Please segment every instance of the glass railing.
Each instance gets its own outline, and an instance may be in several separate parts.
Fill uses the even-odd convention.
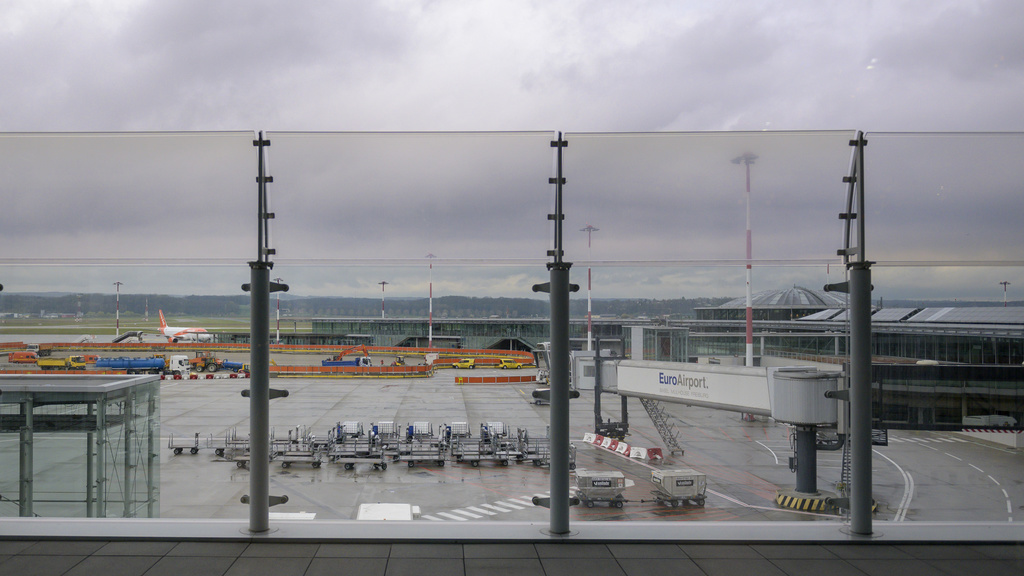
[[[227,361],[247,362],[247,351],[229,344],[248,335],[249,297],[242,290],[257,249],[255,133],[0,134],[0,187],[7,206],[0,213],[1,342],[40,344],[90,338],[94,346],[135,330],[156,346],[160,310],[171,326],[203,327],[216,335],[210,349]],[[281,317],[271,295],[271,327],[298,338],[313,331],[310,318],[364,316],[345,304],[324,304],[304,318],[288,314],[290,297],[344,297],[373,300],[374,318],[422,318],[422,300],[454,296],[547,299],[532,288],[547,281],[552,241],[554,133],[326,133],[270,132],[267,169],[273,277],[289,285]],[[814,290],[845,280],[840,250],[854,131],[770,133],[564,134],[564,245],[577,291],[571,298],[658,300],[745,296],[748,260],[754,293],[800,286]],[[915,308],[957,300],[988,301],[998,308],[1005,287],[1024,286],[1014,185],[1024,180],[1017,163],[1024,135],[934,135],[868,134],[866,223],[876,305]],[[837,516],[800,514],[774,507],[774,489],[789,485],[790,428],[767,419],[741,420],[739,414],[664,404],[682,436],[684,456],[667,455],[672,465],[707,473],[709,501],[702,507],[670,507],[650,500],[650,471],[663,465],[599,451],[582,440],[596,423],[591,391],[571,407],[571,430],[579,470],[620,470],[633,482],[625,509],[573,507],[572,521],[835,520]],[[344,459],[271,466],[274,490],[291,496],[271,512],[351,520],[361,502],[406,502],[434,521],[546,521],[548,510],[525,503],[549,490],[548,467],[486,461],[475,467],[449,454],[445,467],[390,459],[386,469]],[[547,408],[531,399],[532,381],[498,388],[457,379],[534,372],[451,369],[448,365],[431,379],[360,380],[275,376],[271,386],[291,392],[270,405],[275,440],[327,438],[339,422],[359,420],[363,425],[466,422],[478,439],[480,424],[499,420],[540,440],[546,434]],[[246,519],[249,470],[223,455],[248,432],[249,416],[244,379],[204,379],[163,381],[155,494],[128,492],[134,516]],[[784,363],[844,357],[849,347],[842,322],[821,330],[756,328],[754,354]],[[718,330],[691,329],[687,353],[742,365],[745,334],[731,323]],[[0,516],[17,516],[19,434],[3,428]],[[38,491],[61,492],[53,477],[85,477],[83,456],[34,460]],[[629,405],[630,444],[661,446],[659,431],[638,402]],[[155,349],[128,340],[122,346],[83,350],[98,355],[196,355],[188,344]],[[938,501],[921,517],[1006,522],[984,510],[972,515]],[[274,365],[318,365],[331,351],[274,351]],[[986,348],[977,361],[1020,357],[1020,324],[1009,326],[1005,350]],[[889,469],[880,474],[878,500],[900,501],[903,477]],[[822,487],[841,482],[840,459],[819,468]],[[970,391],[968,410],[1001,413],[1003,409]],[[88,514],[85,491],[52,497],[80,502],[68,516]],[[605,395],[601,418],[621,419],[618,399]],[[434,308],[433,319],[456,322],[462,314]],[[40,431],[39,452],[63,442]],[[77,437],[63,449],[84,454],[87,441]],[[26,317],[12,318],[14,302],[28,302]],[[186,305],[181,295],[233,296],[232,300],[191,298]],[[1020,470],[1008,465],[1005,480],[1019,484]],[[137,506],[142,500],[159,502],[156,514]],[[511,303],[492,316],[515,319]],[[122,517],[125,507],[109,506],[105,515]],[[364,342],[373,334],[345,334],[352,342]],[[4,405],[2,414],[18,415],[19,404]],[[902,361],[936,359],[905,352]],[[672,326],[682,318],[646,319]],[[61,347],[51,357],[82,353]],[[917,490],[939,489],[918,478]],[[747,257],[748,210],[752,256]]]

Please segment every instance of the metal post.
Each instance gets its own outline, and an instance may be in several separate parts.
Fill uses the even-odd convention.
[[[96,454],[96,503],[95,508],[97,518],[106,518],[107,488],[108,471],[106,465],[107,453],[106,449],[107,441],[107,425],[106,414],[107,400],[105,394],[96,401],[96,425],[97,429],[95,446]]]
[[[857,262],[849,264],[850,280],[851,371],[850,386],[850,406],[851,420],[850,427],[851,459],[851,529],[854,534],[870,535],[872,531],[871,505],[872,501],[871,404],[871,323],[870,314],[871,276],[869,262]]]
[[[250,439],[250,466],[249,531],[256,533],[267,532],[269,528],[269,275],[269,267],[266,262],[251,262],[251,317]]]
[[[95,517],[95,489],[96,467],[95,444],[95,434],[87,431],[86,438],[86,517],[90,518]],[[95,402],[89,402],[87,410],[87,415],[94,420],[95,414]]]
[[[33,502],[34,498],[33,487],[34,473],[33,450],[33,415],[34,407],[33,398],[29,397],[21,403],[21,410],[24,421],[20,431],[19,500],[19,516],[24,517],[33,517]]]
[[[550,491],[551,495],[550,530],[553,534],[565,534],[569,532],[569,422],[569,270],[570,263],[557,263],[550,266],[551,340],[550,393],[551,399],[550,417],[551,423],[551,458]]]
[[[597,347],[595,353],[594,359],[595,373],[595,396],[594,405],[595,427],[595,433],[599,433],[600,428],[603,423],[601,413],[601,398],[603,386],[603,381],[601,371],[600,340],[598,339],[596,343]]]
[[[136,466],[132,460],[133,452],[133,443],[132,422],[134,415],[134,393],[129,391],[123,401],[123,450],[124,454],[123,469],[123,505],[122,518],[134,517],[134,493],[136,477],[134,473]]]
[[[569,347],[569,294],[572,289],[569,282],[569,271],[572,264],[564,261],[562,226],[564,218],[562,206],[562,188],[565,181],[562,172],[562,150],[567,144],[559,134],[557,141],[552,141],[551,146],[557,148],[556,163],[556,177],[549,180],[555,187],[555,212],[548,218],[554,221],[554,249],[547,253],[554,258],[547,266],[550,273],[549,291],[551,310],[550,333],[550,396],[551,400],[550,417],[551,454],[550,467],[550,533],[562,535],[569,533],[569,379],[570,368]]]

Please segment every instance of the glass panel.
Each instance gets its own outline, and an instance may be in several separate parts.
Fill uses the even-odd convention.
[[[271,299],[274,381],[291,395],[272,402],[271,423],[277,441],[327,439],[340,421],[358,420],[363,426],[466,423],[477,440],[483,424],[499,421],[538,440],[546,436],[547,408],[532,399],[534,370],[452,369],[461,358],[495,359],[500,351],[534,348],[549,339],[547,297],[531,288],[548,280],[545,253],[551,246],[553,134],[334,134],[272,133],[268,171],[274,270],[292,289]],[[746,163],[732,161],[748,153],[758,156],[750,166],[753,290],[777,304],[755,309],[754,351],[761,366],[813,361],[835,368],[848,350],[842,297],[807,306],[784,302],[781,292],[799,298],[845,278],[835,250],[841,247],[851,132],[711,134],[569,134],[565,157],[566,260],[573,262],[571,348],[587,348],[587,287],[593,292],[593,334],[616,356],[635,344],[656,360],[684,358],[729,366],[742,365],[745,345]],[[50,355],[151,356],[211,352],[227,362],[248,362],[249,296],[241,291],[255,248],[255,150],[250,133],[210,135],[1,135],[4,197],[13,197],[20,216],[2,212],[0,313],[26,315],[2,318],[0,342],[67,343]],[[141,406],[149,400],[106,399],[103,414],[114,416],[95,479],[104,483],[103,516],[130,514],[183,518],[246,518],[249,475],[232,443],[246,441],[249,419],[244,380],[222,380],[204,369],[195,380],[163,380],[160,400],[148,409],[162,425],[144,438]],[[892,227],[913,230],[916,216],[881,198],[904,174],[888,175],[888,156],[913,150],[919,136],[874,135],[868,148],[868,223],[868,256],[880,262],[872,269],[875,304],[893,312],[876,324],[875,354],[899,360],[1016,365],[1023,361],[1019,323],[982,329],[908,323],[919,310],[975,299],[1001,306],[1002,288],[1024,285],[1012,251],[984,252],[986,267],[971,264],[956,227],[896,243]],[[623,415],[619,397],[607,396],[596,416],[591,390],[570,405],[578,470],[627,470],[626,507],[573,507],[572,521],[831,520],[775,507],[776,489],[792,486],[790,427],[763,416],[748,422],[735,412],[662,403],[686,453],[668,456],[670,466],[693,467],[708,477],[707,505],[675,507],[651,502],[651,465],[583,443],[596,421],[629,421],[629,445],[665,448],[655,424],[634,398]],[[272,462],[273,493],[291,498],[272,513],[353,519],[361,503],[389,501],[420,506],[425,531],[437,521],[547,521],[547,510],[526,503],[549,489],[548,467],[484,460],[477,466],[449,459],[446,466],[390,460],[385,471],[359,461],[349,470],[342,460]],[[965,395],[884,404],[884,419],[893,422],[887,457],[915,457],[913,515],[918,520],[1007,521],[1003,501],[961,509],[942,493],[944,461],[908,451],[918,435],[958,448],[964,436],[897,428],[930,419],[954,426],[958,417],[1019,417],[1020,387],[995,387],[990,379],[970,376]],[[310,378],[287,375],[289,368],[319,367],[339,351],[310,345],[375,346],[372,362],[423,364],[429,339],[449,348],[432,378]],[[36,466],[66,472],[67,488],[51,476],[37,477],[37,493],[82,503],[85,455],[86,438],[39,433]],[[89,201],[72,226],[25,200],[23,191],[39,188],[46,206],[67,206],[59,192],[82,189],[121,211],[110,212]],[[900,503],[907,483],[894,466],[877,459],[875,499]],[[160,334],[159,310],[172,326],[207,328],[214,342],[169,345]],[[977,203],[994,207],[986,242],[1009,245],[999,217],[1017,206],[1004,196],[977,195]],[[997,449],[986,448],[986,472],[1007,486],[1019,485],[1020,473]],[[18,457],[17,404],[3,405],[3,458]],[[830,492],[841,479],[841,452],[821,452],[818,484]],[[140,202],[112,203],[106,189],[151,189],[159,213]],[[912,246],[921,237],[948,250],[942,266]],[[17,472],[4,466],[0,490],[6,499],[19,492]],[[469,377],[507,378],[522,374],[528,381],[512,384],[469,382]],[[145,343],[109,341],[131,330],[145,332]],[[975,137],[986,151],[1016,136]],[[17,505],[5,500],[0,514],[17,515]],[[878,521],[892,520],[900,511],[881,509]],[[988,168],[1013,173],[1013,163]],[[481,305],[483,295],[504,298]],[[901,380],[884,388],[900,392]]]

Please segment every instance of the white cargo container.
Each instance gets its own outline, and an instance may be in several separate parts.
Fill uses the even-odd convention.
[[[692,469],[674,469],[670,470],[653,470],[651,474],[651,481],[658,489],[652,492],[658,501],[671,506],[678,506],[689,501],[703,507],[706,497],[706,475]]]
[[[595,502],[607,502],[611,506],[622,508],[625,501],[622,495],[627,485],[624,475],[617,471],[599,471],[577,470],[575,474],[577,493],[583,503],[588,507],[593,507]]]

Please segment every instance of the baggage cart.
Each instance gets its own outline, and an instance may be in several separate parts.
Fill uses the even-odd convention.
[[[577,470],[575,475],[577,494],[580,499],[588,508],[592,508],[597,503],[606,503],[611,507],[622,508],[626,500],[622,495],[626,487],[626,483],[623,473],[616,471],[597,471]]]
[[[316,441],[315,437],[304,425],[288,431],[288,440],[272,440],[271,457],[280,461],[282,468],[287,468],[296,463],[310,463],[314,469],[320,467],[324,457],[323,451],[324,443]]]
[[[194,455],[198,453],[200,448],[199,445],[199,433],[194,433],[194,440],[189,442],[179,443],[175,442],[173,434],[170,435],[168,441],[168,448],[173,450],[174,455],[180,455],[185,449],[189,449],[190,454]]]
[[[691,504],[699,506],[704,506],[706,498],[706,475],[692,469],[674,469],[672,470],[653,470],[651,474],[651,480],[657,489],[652,491],[656,501],[670,507],[681,506],[685,504]]]
[[[517,446],[523,461],[530,461],[535,466],[539,466],[550,465],[550,437],[537,437],[530,435],[528,431],[524,429],[519,429]],[[569,470],[576,470],[576,448],[574,444],[570,443],[569,448]]]

